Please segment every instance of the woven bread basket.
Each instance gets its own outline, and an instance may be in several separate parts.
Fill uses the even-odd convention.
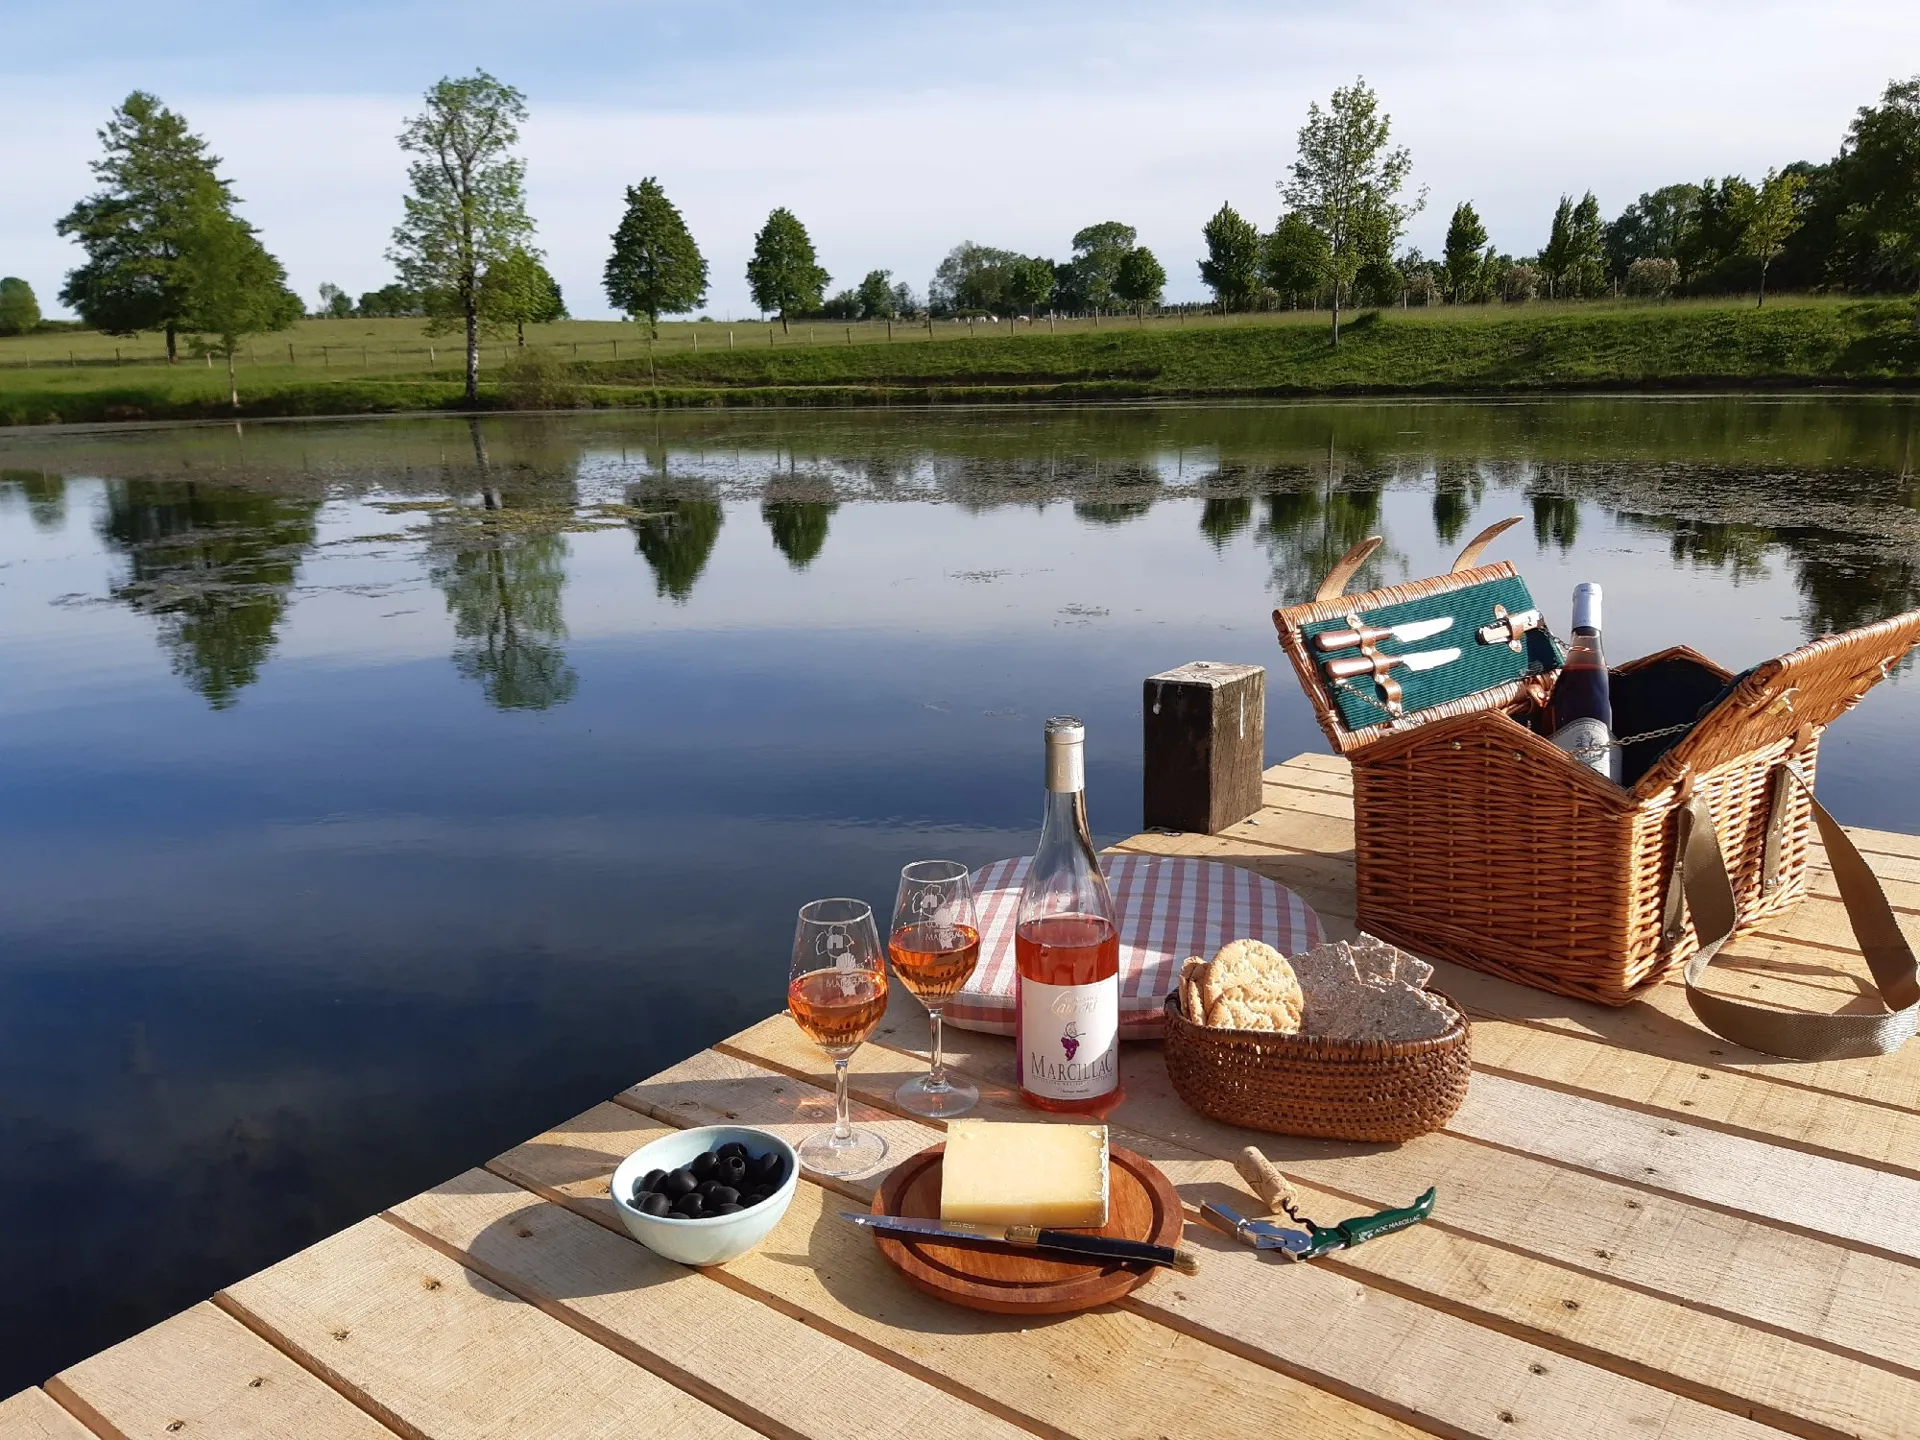
[[[1465,1101],[1471,1072],[1470,1027],[1456,1004],[1438,991],[1430,991],[1454,1010],[1455,1026],[1440,1037],[1407,1042],[1345,1042],[1316,1037],[1208,1027],[1187,1020],[1176,993],[1166,1001],[1164,1055],[1171,1083],[1186,1104],[1215,1120],[1248,1128],[1299,1136],[1374,1142],[1399,1142],[1442,1128]]]

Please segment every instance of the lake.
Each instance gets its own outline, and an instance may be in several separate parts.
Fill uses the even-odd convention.
[[[1602,581],[1612,660],[1685,642],[1737,670],[1823,633],[1920,606],[1920,403],[1862,396],[1547,399],[1160,408],[725,412],[307,422],[0,434],[0,1069],[1,1395],[45,1376],[317,1238],[504,1149],[781,1006],[793,910],[809,897],[855,893],[884,908],[906,860],[1023,854],[1040,819],[1041,721],[1063,711],[1088,721],[1089,811],[1102,841],[1138,828],[1141,680],[1194,658],[1269,666],[1268,761],[1325,747],[1269,622],[1366,534],[1387,540],[1356,586],[1438,574],[1479,527],[1512,513],[1528,517],[1491,555],[1516,560],[1557,629],[1576,580]],[[1821,794],[1845,822],[1920,830],[1920,688],[1908,667],[1835,728],[1822,750]]]

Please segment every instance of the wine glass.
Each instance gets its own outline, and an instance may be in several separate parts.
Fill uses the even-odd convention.
[[[888,945],[897,978],[927,1009],[931,1032],[931,1062],[928,1074],[905,1081],[896,1092],[896,1100],[911,1113],[932,1118],[945,1118],[967,1113],[979,1099],[976,1086],[947,1076],[942,1054],[942,1017],[944,1005],[970,978],[978,964],[980,937],[968,867],[956,861],[935,860],[910,863],[902,869]]]
[[[877,1168],[888,1152],[887,1140],[876,1132],[853,1128],[849,1121],[848,1066],[852,1054],[872,1033],[887,1009],[889,985],[871,906],[857,899],[837,898],[811,901],[799,910],[789,975],[788,1010],[801,1030],[834,1061],[836,1076],[836,1120],[830,1130],[815,1131],[796,1150],[803,1167],[825,1177],[848,1178],[866,1174]]]

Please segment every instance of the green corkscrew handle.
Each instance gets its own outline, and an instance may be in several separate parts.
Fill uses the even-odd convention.
[[[1344,1250],[1362,1242],[1407,1229],[1407,1225],[1418,1225],[1434,1211],[1434,1193],[1429,1186],[1426,1194],[1401,1210],[1383,1210],[1375,1215],[1354,1215],[1354,1219],[1343,1219],[1329,1231],[1315,1227],[1313,1239],[1301,1260],[1309,1260],[1333,1250]]]

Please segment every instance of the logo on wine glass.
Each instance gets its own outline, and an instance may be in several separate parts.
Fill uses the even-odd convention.
[[[1081,1043],[1076,1022],[1070,1022],[1065,1026],[1060,1039],[1060,1043],[1068,1061],[1072,1061]]]
[[[833,967],[841,969],[855,969],[855,958],[852,937],[843,929],[834,926],[821,932],[815,940],[816,953],[825,958]]]

